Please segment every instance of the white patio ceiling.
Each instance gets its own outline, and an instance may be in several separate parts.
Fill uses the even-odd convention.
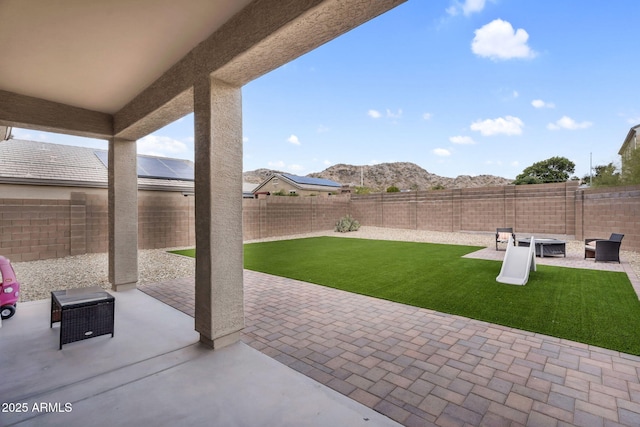
[[[248,4],[252,0],[190,0],[186,1],[128,0],[89,1],[85,0],[10,0],[0,2],[0,44],[3,59],[0,63],[0,89],[86,109],[112,114],[120,110],[137,94],[141,92],[196,46]]]
[[[0,8],[0,126],[14,126],[103,138],[114,136],[137,139],[192,111],[192,86],[197,79],[210,75],[233,85],[240,86],[276,68],[405,1],[399,0],[113,0],[106,1],[69,0],[1,0]]]

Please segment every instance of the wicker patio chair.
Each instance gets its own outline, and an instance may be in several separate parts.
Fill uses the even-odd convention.
[[[585,239],[585,258],[594,258],[595,262],[600,261],[616,261],[620,264],[620,259],[619,257],[621,242],[625,234],[612,233],[609,239]]]
[[[515,235],[513,231],[513,228],[509,227],[510,228],[497,228],[496,235],[496,252],[498,249],[498,244],[501,243],[507,243],[507,245],[509,241],[509,237],[512,237],[515,247]]]

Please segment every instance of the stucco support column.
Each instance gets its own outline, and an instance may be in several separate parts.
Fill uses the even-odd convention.
[[[241,89],[214,79],[205,78],[197,81],[194,90],[195,144],[195,208],[196,242],[195,323],[195,330],[200,333],[200,341],[211,348],[220,348],[239,341],[244,324],[243,285],[242,188],[242,124]]]
[[[138,201],[136,141],[132,141],[113,137],[109,142],[108,165],[108,213],[109,235],[109,279],[113,290],[120,291],[135,288],[138,280]]]

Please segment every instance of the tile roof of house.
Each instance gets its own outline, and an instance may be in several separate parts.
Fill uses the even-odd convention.
[[[107,151],[90,148],[22,140],[13,139],[0,142],[0,182],[45,185],[98,187],[106,187],[108,180],[106,164],[100,159]],[[185,179],[172,179],[150,178],[151,174],[145,173],[141,174],[139,169],[138,185],[142,189],[154,189],[179,190],[187,188],[193,188],[193,181]],[[163,159],[157,157],[139,155],[137,159]],[[194,164],[185,160],[175,159],[168,159],[185,163]]]

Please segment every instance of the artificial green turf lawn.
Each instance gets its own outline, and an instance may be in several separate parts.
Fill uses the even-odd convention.
[[[640,356],[640,303],[625,273],[545,266],[538,265],[537,272],[531,272],[527,286],[517,286],[498,283],[495,279],[501,269],[501,262],[460,258],[480,247],[385,241],[332,237],[313,238],[245,244],[245,268],[408,304],[594,345]]]

